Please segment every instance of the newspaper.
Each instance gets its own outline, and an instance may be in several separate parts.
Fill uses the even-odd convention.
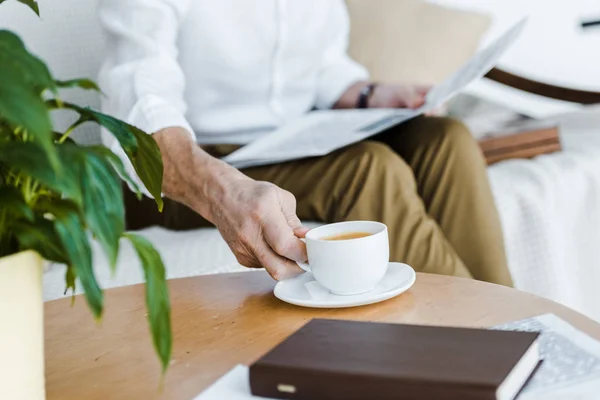
[[[482,77],[494,66],[501,55],[505,52],[521,33],[526,23],[525,18],[512,27],[486,48],[476,53],[466,64],[440,84],[431,89],[423,106],[415,110],[405,109],[326,110],[314,111],[286,124],[222,159],[238,168],[270,164],[304,158],[324,155],[342,147],[361,141],[394,126],[437,108],[455,94],[471,83]]]
[[[539,368],[518,397],[519,400],[541,399],[550,400],[567,399],[571,400],[582,399],[600,399],[600,343],[551,313],[520,321],[511,322],[493,329],[541,332],[540,349],[543,361]]]

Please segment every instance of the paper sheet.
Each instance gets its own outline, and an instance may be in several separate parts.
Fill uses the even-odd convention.
[[[307,114],[262,137],[224,158],[225,161],[238,168],[270,164],[304,158],[324,155],[343,147],[363,140],[387,129],[438,107],[451,97],[471,83],[485,75],[495,64],[498,59],[518,37],[526,24],[526,20],[521,20],[489,46],[475,54],[467,63],[442,83],[433,88],[427,95],[425,104],[417,110],[399,109],[332,110],[315,111]]]
[[[251,395],[249,381],[249,370],[247,366],[242,365],[238,365],[222,377],[205,391],[192,400],[252,400],[263,399]]]

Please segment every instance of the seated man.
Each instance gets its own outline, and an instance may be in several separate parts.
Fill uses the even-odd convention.
[[[466,277],[511,285],[504,252],[501,228],[487,178],[484,159],[470,133],[461,123],[447,118],[420,117],[396,127],[369,140],[320,157],[239,171],[217,159],[314,108],[417,107],[423,103],[426,90],[414,85],[371,85],[366,70],[347,56],[349,20],[343,0],[220,0],[101,0],[101,20],[109,35],[107,59],[100,73],[100,85],[107,95],[103,109],[154,135],[164,159],[164,194],[168,197],[163,214],[158,215],[153,205],[136,207],[128,213],[131,229],[157,223],[177,231],[215,224],[242,266],[265,267],[274,279],[282,279],[301,272],[294,261],[306,261],[305,245],[298,239],[307,233],[300,220],[331,222],[350,220],[377,220],[389,226],[391,259],[408,263],[418,271]],[[135,223],[136,216],[143,218],[144,224]]]

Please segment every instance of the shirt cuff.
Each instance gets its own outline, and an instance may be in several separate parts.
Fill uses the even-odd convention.
[[[331,109],[351,85],[357,82],[369,79],[369,73],[364,67],[351,59],[347,56],[343,56],[338,61],[327,66],[326,70],[322,72],[319,81],[318,95],[316,101],[316,107],[320,109]]]
[[[179,127],[183,128],[187,131],[194,142],[196,141],[193,129],[189,124],[182,113],[163,99],[154,95],[146,95],[137,101],[127,119],[127,122],[150,134],[156,133],[162,129],[170,127]]]

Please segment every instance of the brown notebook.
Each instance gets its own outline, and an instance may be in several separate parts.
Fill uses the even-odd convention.
[[[539,155],[553,153],[561,150],[561,145],[559,137],[559,130],[558,126],[541,126],[539,127],[529,127],[517,128],[510,131],[490,133],[479,140],[479,143],[488,164],[488,165],[509,159],[522,158],[532,158]]]
[[[256,362],[250,368],[250,387],[253,395],[279,399],[318,400],[348,400],[479,399],[514,399],[540,361],[537,333],[405,325],[316,319],[311,321]]]

